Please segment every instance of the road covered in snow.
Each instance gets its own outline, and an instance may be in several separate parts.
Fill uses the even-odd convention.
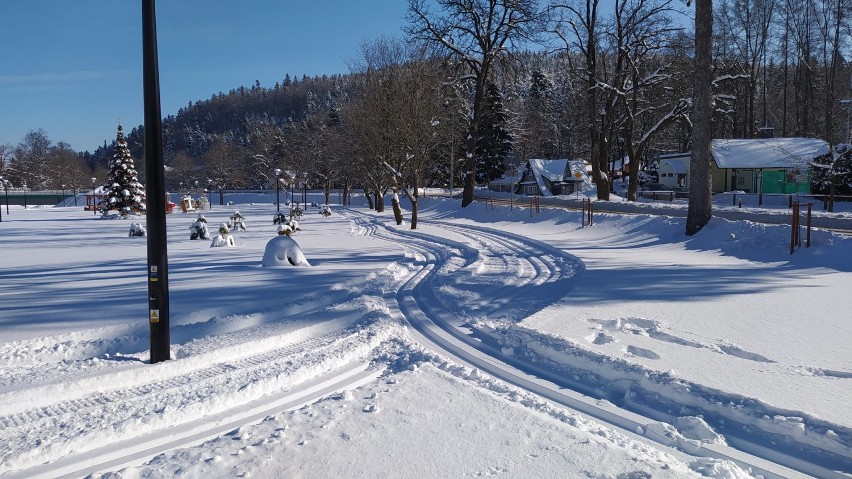
[[[797,477],[841,477],[852,472],[852,426],[847,402],[852,393],[848,308],[840,299],[852,284],[852,242],[827,232],[815,232],[813,247],[788,256],[789,233],[780,227],[715,219],[696,238],[684,239],[682,218],[645,215],[599,215],[593,228],[580,227],[580,213],[549,209],[532,216],[526,210],[459,208],[455,200],[429,199],[415,232],[365,208],[335,207],[330,219],[308,212],[295,236],[312,268],[260,268],[265,243],[276,235],[269,204],[238,205],[253,227],[236,235],[237,248],[216,248],[188,240],[189,215],[169,216],[169,248],[172,301],[172,361],[147,366],[147,324],[134,318],[145,308],[144,239],[126,237],[127,220],[98,220],[68,208],[19,210],[0,226],[11,254],[0,270],[3,309],[0,313],[0,477],[54,477],[112,470],[115,477],[293,476],[480,475],[591,477]],[[215,223],[233,211],[215,208],[206,215]],[[52,246],[36,257],[28,250],[37,243]]]

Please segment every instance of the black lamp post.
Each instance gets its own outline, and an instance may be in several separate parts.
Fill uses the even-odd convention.
[[[65,184],[62,184],[61,186],[62,190],[61,201],[62,202],[64,203],[65,197]]]
[[[307,183],[308,173],[304,171],[303,176],[303,202],[304,206],[303,210],[307,210],[306,196],[307,188]]]
[[[28,188],[25,182],[24,184],[23,182],[22,187],[24,193],[23,202],[24,209],[28,208],[27,207],[27,192]]]
[[[94,177],[91,178],[92,188],[92,207],[93,213],[96,217],[97,213],[97,204],[95,192],[95,187],[97,179]]]
[[[276,181],[276,205],[277,213],[280,213],[280,188],[281,170],[277,168],[274,170]]]
[[[0,176],[0,184],[2,184],[4,188],[5,192],[5,196],[7,215],[9,214],[8,191],[10,182],[4,178],[5,177]],[[2,210],[0,207],[0,221],[2,221]]]

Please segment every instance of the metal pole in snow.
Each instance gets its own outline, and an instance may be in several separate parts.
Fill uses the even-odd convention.
[[[148,274],[148,296],[151,356],[152,364],[170,359],[168,271],[166,240],[166,225],[164,172],[163,149],[159,85],[155,5],[155,0],[142,0],[143,69],[145,150],[146,184],[146,206]]]

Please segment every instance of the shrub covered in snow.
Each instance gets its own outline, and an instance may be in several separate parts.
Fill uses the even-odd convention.
[[[289,266],[311,266],[305,257],[297,242],[285,234],[278,234],[280,235],[272,239],[267,243],[262,261],[262,267]],[[282,225],[283,229],[287,227]]]
[[[245,223],[245,219],[238,210],[235,210],[233,215],[231,216],[227,225],[230,229],[237,230],[247,231],[247,226]]]
[[[193,240],[200,239],[204,239],[209,240],[210,236],[207,225],[207,221],[203,214],[199,213],[196,220],[195,220],[190,227],[190,239]]]
[[[230,229],[226,223],[222,223],[218,229],[218,233],[213,239],[211,243],[211,247],[235,247],[235,242],[232,235],[230,235]]]
[[[146,229],[141,223],[137,222],[131,223],[128,235],[130,237],[139,236],[143,237],[146,236]]]

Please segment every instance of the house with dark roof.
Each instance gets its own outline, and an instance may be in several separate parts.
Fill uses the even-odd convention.
[[[526,162],[525,167],[515,173],[508,171],[503,178],[490,182],[489,187],[492,191],[507,191],[511,190],[515,193],[531,196],[550,196],[570,194],[578,190],[585,190],[593,187],[588,172],[588,164],[581,160],[555,159],[531,159]]]

